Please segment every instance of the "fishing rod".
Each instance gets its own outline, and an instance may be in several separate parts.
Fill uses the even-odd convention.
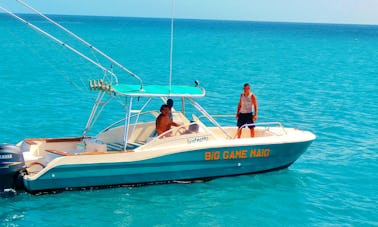
[[[115,60],[97,48],[80,37],[63,26],[56,22],[39,11],[21,0],[15,0],[18,2],[36,13],[53,24],[69,34],[70,35],[84,44],[107,59],[128,73],[139,81],[141,91],[143,88],[143,83],[141,78],[131,71]]]
[[[23,1],[19,0],[15,0],[18,2],[23,5],[27,8],[33,11],[45,19],[64,31],[87,46],[104,57],[135,78],[139,81],[141,91],[143,88],[143,82],[141,78],[131,71],[118,62],[117,61],[94,46],[66,28],[53,20],[34,8]]]
[[[116,75],[112,72],[100,64],[96,62],[79,51],[67,44],[57,38],[40,28],[27,21],[8,10],[0,6],[0,9],[12,16],[18,20],[24,23],[28,26],[44,35],[72,51],[83,58],[92,63],[104,71],[108,73],[114,77],[116,81],[117,85],[118,83],[118,79]]]

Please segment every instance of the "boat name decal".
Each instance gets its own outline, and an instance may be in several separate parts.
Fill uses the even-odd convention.
[[[12,155],[11,154],[8,154],[4,155],[0,155],[0,159],[12,159]]]
[[[188,138],[187,141],[188,144],[199,143],[208,141],[208,137],[206,136],[202,136],[200,137]]]
[[[213,151],[205,152],[204,154],[204,158],[206,161],[215,160],[221,160],[238,159],[259,158],[265,158],[270,156],[270,151],[269,147],[264,149],[238,150],[233,150]]]

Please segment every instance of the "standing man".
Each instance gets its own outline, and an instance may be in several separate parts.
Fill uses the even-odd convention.
[[[250,85],[247,83],[245,83],[243,88],[243,92],[240,96],[240,99],[238,104],[236,117],[237,119],[238,132],[237,134],[238,138],[240,138],[242,131],[241,127],[245,124],[253,124],[257,119],[257,117],[258,109],[256,96],[250,91]],[[254,137],[254,125],[249,125],[251,137]]]

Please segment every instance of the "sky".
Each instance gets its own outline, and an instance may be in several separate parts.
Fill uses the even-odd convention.
[[[259,21],[294,22],[327,23],[346,24],[369,24],[378,25],[378,0],[174,0],[174,18],[199,19],[236,20]],[[172,0],[23,0],[26,2],[46,14],[85,15],[112,16],[141,17],[171,18]],[[0,6],[17,13],[30,13],[30,11],[15,1],[17,0],[0,0]]]

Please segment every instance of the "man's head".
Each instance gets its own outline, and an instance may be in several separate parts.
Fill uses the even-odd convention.
[[[250,84],[249,83],[245,83],[243,87],[244,91],[249,91],[250,89]]]
[[[169,113],[169,109],[168,105],[164,104],[163,104],[160,109],[160,112],[163,114],[168,114]]]
[[[167,106],[170,108],[174,107],[173,106],[173,100],[172,99],[168,99],[167,102]]]

